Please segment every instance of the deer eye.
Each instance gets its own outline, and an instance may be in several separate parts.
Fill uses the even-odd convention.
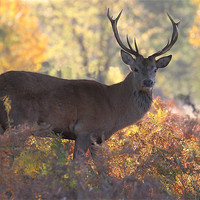
[[[155,69],[154,71],[156,74],[157,70],[157,69]]]
[[[138,72],[139,70],[136,68],[134,68],[134,72]]]

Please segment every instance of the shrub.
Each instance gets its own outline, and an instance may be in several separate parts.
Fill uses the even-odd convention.
[[[110,175],[116,176],[122,178],[128,175],[132,174],[136,175],[139,179],[143,179],[146,175],[158,178],[168,192],[173,194],[179,198],[194,199],[200,198],[200,142],[199,144],[200,136],[199,132],[200,128],[200,124],[198,120],[191,119],[186,116],[182,117],[172,113],[170,110],[170,104],[163,102],[159,99],[154,100],[152,110],[147,114],[143,120],[135,125],[125,128],[119,133],[113,136],[107,143],[110,148],[111,159],[108,161],[112,167],[110,169]]]
[[[170,110],[170,104],[157,99],[153,103],[153,108],[142,120],[135,125],[126,128],[115,134],[106,142],[100,147],[96,146],[99,158],[93,162],[89,154],[79,160],[72,161],[73,141],[63,140],[58,136],[55,136],[48,126],[39,127],[35,125],[31,126],[25,125],[10,129],[5,134],[0,137],[0,199],[109,199],[200,199],[200,178],[199,174],[200,166],[200,156],[199,135],[200,125],[198,120],[182,117],[172,113]]]

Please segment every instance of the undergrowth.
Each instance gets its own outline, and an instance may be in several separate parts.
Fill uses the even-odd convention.
[[[5,134],[0,136],[0,199],[62,199],[131,199],[135,200],[142,199],[200,199],[200,121],[186,117],[188,116],[179,116],[170,112],[170,104],[163,102],[159,99],[153,101],[153,107],[141,121],[116,133],[100,147],[96,146],[98,152],[99,160],[92,161],[89,153],[84,157],[73,162],[72,157],[74,142],[67,140],[63,140],[52,132],[49,127],[45,126],[41,127],[36,125],[31,126],[25,125],[14,128],[10,128]]]

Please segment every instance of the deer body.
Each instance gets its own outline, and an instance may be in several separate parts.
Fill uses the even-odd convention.
[[[91,153],[95,156],[95,149],[93,148],[95,143],[101,144],[105,140],[106,140],[116,131],[136,122],[143,117],[150,107],[152,102],[152,89],[155,83],[155,78],[157,69],[166,67],[169,63],[172,56],[166,56],[156,60],[155,58],[163,54],[169,50],[177,40],[178,34],[177,24],[169,17],[173,26],[173,32],[171,40],[162,50],[146,58],[140,55],[135,40],[135,45],[136,51],[132,48],[127,37],[127,40],[129,48],[124,45],[121,41],[117,29],[117,23],[121,13],[114,21],[109,15],[108,9],[108,17],[111,22],[115,37],[118,43],[122,47],[121,54],[123,62],[129,66],[131,71],[122,82],[109,86],[90,80],[71,80],[61,79],[37,73],[19,71],[21,72],[13,71],[0,75],[0,96],[1,100],[5,96],[9,97],[11,101],[11,110],[9,116],[14,125],[22,124],[26,122],[31,123],[45,123],[50,125],[53,131],[62,134],[63,138],[71,139],[75,140],[74,158],[90,149]],[[7,115],[2,101],[0,101],[0,124],[3,131],[8,128]],[[136,58],[131,57],[132,53]]]
[[[95,139],[98,143],[102,143],[102,132],[106,141],[114,132],[124,127],[134,123],[142,117],[150,107],[152,99],[152,94],[150,92],[138,94],[134,84],[134,75],[131,71],[128,76],[120,83],[109,86],[90,80],[69,80],[61,79],[37,73],[18,71],[11,71],[5,73],[0,76],[0,99],[7,95],[11,100],[11,106],[10,117],[14,125],[26,123],[43,123],[50,124],[53,131],[58,133],[62,133],[63,138],[72,139],[74,140],[82,134],[85,140]],[[0,119],[0,123],[4,131],[8,126],[6,113],[2,100],[0,106]]]

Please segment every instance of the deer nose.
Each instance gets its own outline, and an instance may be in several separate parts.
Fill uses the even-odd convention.
[[[153,85],[153,81],[149,79],[147,79],[143,81],[143,85],[146,87],[152,87]]]

